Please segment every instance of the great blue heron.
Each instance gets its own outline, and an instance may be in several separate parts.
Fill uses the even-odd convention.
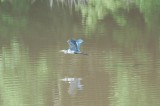
[[[86,54],[81,52],[80,49],[81,43],[83,43],[83,40],[81,39],[76,40],[72,39],[68,40],[67,42],[69,45],[69,49],[59,51],[62,52],[64,52],[66,54],[79,54],[88,55]]]

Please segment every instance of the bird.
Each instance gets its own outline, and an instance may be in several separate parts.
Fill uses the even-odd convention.
[[[65,54],[79,54],[88,55],[86,54],[81,52],[80,49],[81,44],[84,42],[82,39],[76,39],[78,40],[72,39],[68,40],[67,42],[69,46],[69,48],[64,50],[59,51],[62,52]]]

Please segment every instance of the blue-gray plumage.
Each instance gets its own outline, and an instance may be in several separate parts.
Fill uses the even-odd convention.
[[[71,51],[80,52],[80,46],[82,42],[83,44],[83,40],[82,39],[74,40],[72,39],[67,41],[69,45],[69,48]]]
[[[74,40],[74,39],[71,39],[67,41],[69,45],[69,49],[66,50],[61,50],[61,52],[64,52],[65,54],[85,54],[80,51],[80,46],[81,46],[81,44],[83,43],[83,40],[82,39]],[[86,54],[85,55],[86,55]]]

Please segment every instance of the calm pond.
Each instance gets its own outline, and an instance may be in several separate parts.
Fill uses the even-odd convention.
[[[160,1],[158,0],[150,1],[152,0],[0,0],[0,106],[160,106],[160,11]],[[68,49],[68,45],[67,40],[72,39],[70,38],[77,39],[82,38],[84,41],[81,46],[81,51],[89,55],[75,54],[65,54],[59,51],[64,49]]]

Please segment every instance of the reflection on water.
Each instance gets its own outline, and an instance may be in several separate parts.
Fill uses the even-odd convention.
[[[68,93],[73,96],[75,95],[77,90],[83,90],[83,86],[85,85],[81,85],[81,80],[83,79],[79,78],[72,78],[66,77],[62,79],[61,80],[67,83],[69,83]]]
[[[28,4],[28,0],[26,0],[19,2],[21,5],[14,1],[2,0],[4,1],[0,1],[0,106],[53,106],[136,106],[160,106],[159,97],[160,99],[160,58],[159,54],[160,50],[159,15],[156,11],[160,8],[157,6],[160,2],[156,1],[151,3],[147,0],[145,2],[137,0],[135,1],[126,0],[113,2],[112,0],[91,0],[93,1],[81,0],[78,5],[78,0],[65,0],[67,1],[59,0],[31,0]],[[73,38],[81,38],[85,40],[85,45],[82,46],[82,50],[90,55],[68,55],[59,53],[60,50],[67,47],[67,40]],[[68,3],[72,3],[72,7]]]

